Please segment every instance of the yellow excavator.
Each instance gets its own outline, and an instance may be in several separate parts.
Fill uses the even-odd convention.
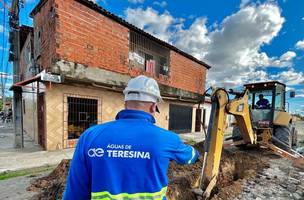
[[[275,80],[270,82],[254,83],[244,85],[244,90],[241,92],[236,92],[232,90],[228,91],[222,88],[216,88],[212,90],[211,99],[212,104],[210,120],[205,140],[204,151],[204,157],[201,175],[198,186],[195,191],[199,198],[208,199],[216,183],[219,171],[220,161],[223,146],[235,145],[236,146],[257,145],[269,148],[275,153],[290,160],[303,159],[303,156],[292,149],[296,144],[297,136],[292,117],[286,110],[286,85]],[[224,139],[224,133],[227,127],[226,120],[228,114],[233,115],[235,119],[235,123],[233,129],[232,137]],[[230,96],[234,96],[234,98],[230,100]],[[292,91],[291,97],[295,96]],[[228,141],[228,144],[223,140]],[[230,144],[228,140],[232,141]]]

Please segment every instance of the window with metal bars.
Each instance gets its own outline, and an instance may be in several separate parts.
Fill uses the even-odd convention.
[[[98,100],[94,99],[83,98],[73,97],[67,97],[68,109],[68,139],[75,139],[79,138],[82,133],[88,128],[96,124],[97,124],[97,120],[98,116],[97,117],[98,109]]]
[[[170,56],[170,50],[167,48],[162,46],[148,38],[142,35],[132,31],[130,31],[130,38],[129,59],[129,63],[130,67],[134,67],[142,69],[142,70],[155,75],[159,77],[160,73],[162,75],[169,76],[169,72],[170,62],[169,64]]]

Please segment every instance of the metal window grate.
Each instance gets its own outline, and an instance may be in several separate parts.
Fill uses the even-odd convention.
[[[160,74],[168,76],[169,75],[170,57],[170,50],[165,47],[164,47],[142,35],[134,32],[130,30],[130,46],[129,59],[129,63],[131,67],[136,67],[153,74],[159,77]]]
[[[98,100],[94,99],[83,98],[75,97],[67,97],[68,115],[68,139],[75,139],[79,138],[82,133],[88,128],[98,123],[97,118],[98,120]]]

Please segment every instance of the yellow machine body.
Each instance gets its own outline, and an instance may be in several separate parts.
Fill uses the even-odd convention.
[[[303,156],[294,154],[278,147],[273,144],[272,143],[273,128],[269,128],[259,129],[259,136],[256,130],[253,129],[250,113],[250,107],[248,103],[249,91],[245,90],[238,98],[229,101],[229,96],[227,91],[222,88],[217,88],[212,92],[211,97],[212,106],[210,119],[204,148],[204,158],[201,176],[199,180],[199,188],[195,192],[200,195],[205,199],[209,198],[212,191],[216,184],[219,169],[222,150],[224,143],[224,135],[226,128],[226,122],[227,114],[231,114],[235,117],[237,126],[239,127],[243,139],[241,142],[244,144],[258,144],[269,148],[279,155],[286,157],[292,160],[301,157],[303,160]],[[277,112],[276,119],[276,123],[285,124],[289,117],[286,113],[282,112],[281,113]]]
[[[292,116],[287,112],[279,111],[274,111],[274,116],[273,123],[274,125],[285,126],[289,125],[291,120],[292,120]]]

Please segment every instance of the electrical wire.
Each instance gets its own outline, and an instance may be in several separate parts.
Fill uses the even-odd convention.
[[[4,82],[4,86],[6,86],[7,80],[9,75],[8,70],[9,60],[8,62],[9,55],[9,51],[7,51],[7,58],[5,67],[4,71],[7,75],[6,77],[5,75]],[[8,37],[6,42],[5,43],[7,49],[8,41]],[[7,0],[3,0],[4,2]],[[4,64],[3,65],[4,67]]]
[[[10,77],[9,70],[9,63],[8,59],[9,57],[8,44],[9,43],[7,35],[8,25],[7,19],[7,14],[11,13],[10,12],[10,10],[9,6],[7,6],[9,2],[6,1],[8,0],[1,0],[4,6],[5,4],[3,11],[3,29],[2,48],[1,67],[1,73],[2,71],[4,75],[2,75],[1,80],[1,85],[4,89],[4,95],[3,93],[4,97],[8,88],[6,85],[8,77]]]
[[[1,69],[2,73],[4,69],[4,64],[3,66],[4,60],[4,53],[5,49],[4,47],[5,43],[5,39],[6,25],[6,9],[4,6],[3,15],[3,20],[2,24],[3,28],[2,37],[2,47],[1,62]],[[6,2],[5,2],[6,0],[3,0],[4,4],[6,4]]]

